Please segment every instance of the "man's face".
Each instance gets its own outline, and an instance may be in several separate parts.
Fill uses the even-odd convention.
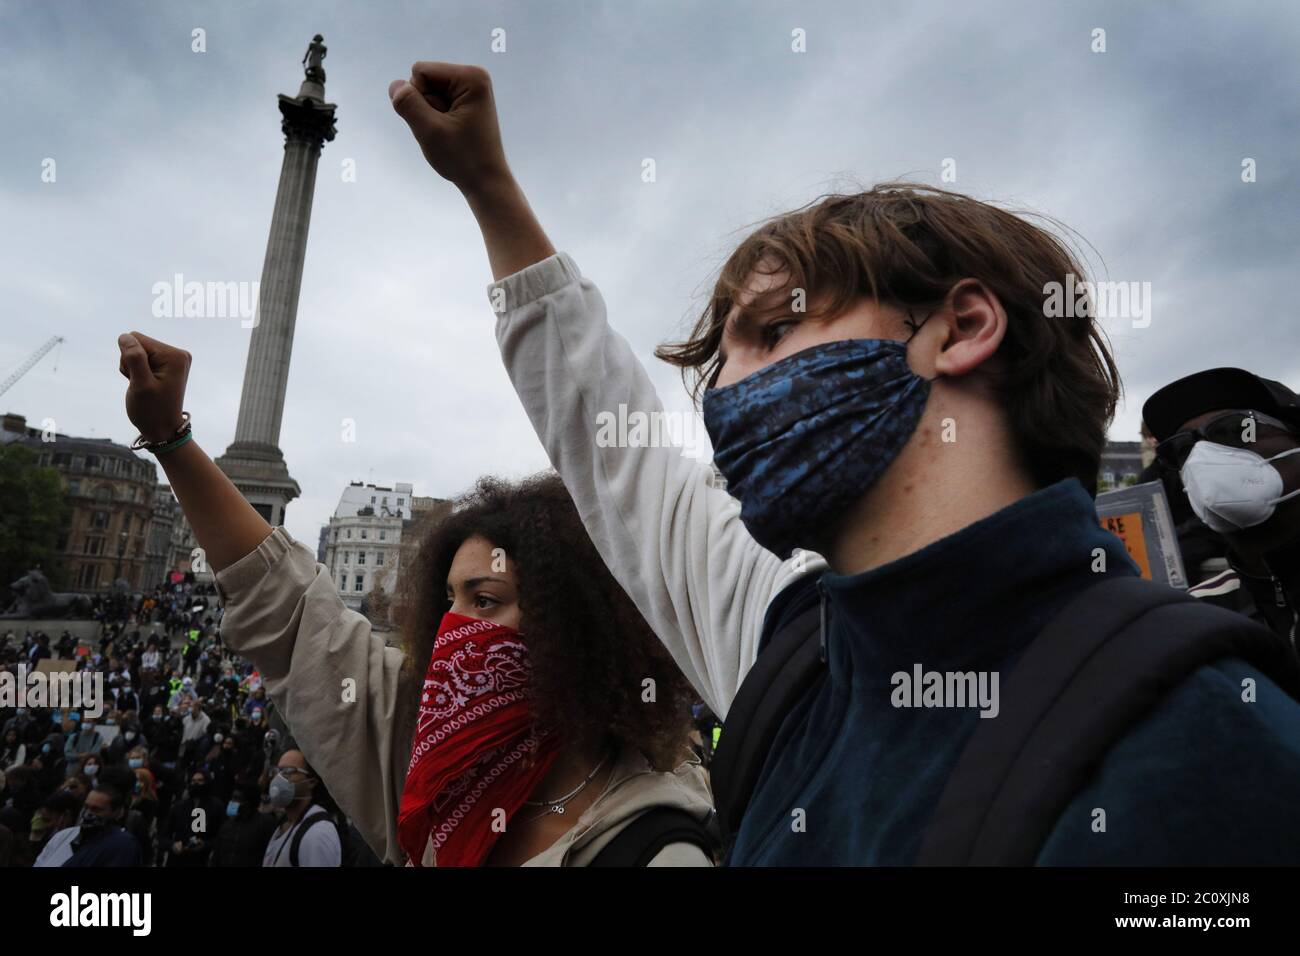
[[[776,362],[816,345],[850,339],[893,339],[901,342],[908,336],[904,312],[893,307],[880,305],[865,297],[846,311],[829,319],[814,320],[794,311],[793,299],[780,313],[761,321],[751,320],[743,314],[739,305],[734,305],[726,320],[720,344],[718,374],[714,384],[716,388],[730,385]],[[756,270],[746,283],[747,296],[743,304],[766,308],[775,307],[768,297],[776,294],[786,279],[784,272],[768,274]]]
[[[296,750],[289,750],[282,755],[277,765],[282,776],[295,786],[295,797],[301,797],[308,794],[310,777],[305,770],[306,764],[303,754]]]
[[[83,805],[83,809],[98,817],[105,823],[115,823],[117,816],[111,805],[111,799],[107,794],[100,791],[91,791],[87,796]]]
[[[1256,558],[1293,540],[1300,536],[1300,496],[1278,504],[1271,518],[1258,526],[1224,534],[1235,550],[1248,558]],[[1300,446],[1300,436],[1296,432],[1257,420],[1252,428],[1247,427],[1248,414],[1242,413],[1239,428],[1224,431],[1225,444],[1250,450],[1265,460]],[[1280,459],[1270,464],[1281,474],[1283,484],[1282,495],[1300,488],[1300,454]],[[1220,409],[1199,415],[1184,422],[1177,431],[1186,431],[1203,427],[1217,418],[1244,410]]]

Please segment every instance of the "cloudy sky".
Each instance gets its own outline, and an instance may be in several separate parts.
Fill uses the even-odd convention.
[[[115,338],[132,327],[194,353],[188,396],[196,437],[214,457],[232,440],[250,332],[236,319],[153,318],[153,285],[178,273],[202,281],[258,281],[283,150],[275,94],[297,92],[303,52],[314,32],[326,36],[327,98],[338,105],[338,138],[323,149],[280,446],[304,493],[288,510],[289,532],[312,545],[348,480],[413,481],[418,493],[451,496],[484,472],[520,476],[547,464],[500,366],[485,288],[492,278],[476,227],[458,192],[429,169],[387,99],[386,86],[419,58],[481,64],[492,72],[508,157],[548,234],[602,288],[613,322],[648,364],[670,409],[689,408],[678,374],[652,360],[653,346],[681,332],[702,306],[716,270],[754,222],[831,192],[904,176],[939,185],[945,159],[955,160],[955,189],[1060,218],[1095,247],[1109,279],[1152,283],[1151,324],[1107,323],[1128,392],[1111,437],[1135,439],[1142,401],[1163,382],[1209,365],[1239,365],[1300,387],[1300,332],[1289,287],[1296,277],[1300,191],[1300,9],[1293,3],[1154,2],[1150,3],[764,2],[734,0],[388,3],[0,2],[0,299],[0,375],[7,374],[53,333],[67,340],[0,400],[4,410],[55,421],[60,432],[130,441]],[[643,158],[656,159],[657,182],[641,182]],[[493,29],[506,30],[506,52],[490,51]],[[356,420],[356,442],[341,441],[342,419]],[[793,30],[806,31],[806,53],[791,51]],[[191,51],[194,29],[206,31],[206,53]],[[1243,159],[1254,159],[1257,182],[1242,182]],[[55,159],[56,182],[41,182],[44,160]],[[1105,52],[1092,52],[1097,28],[1105,30]]]

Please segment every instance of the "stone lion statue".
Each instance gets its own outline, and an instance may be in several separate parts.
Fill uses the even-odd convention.
[[[91,616],[91,603],[85,595],[71,592],[53,592],[44,573],[34,568],[8,586],[16,597],[8,610],[0,614],[0,618],[26,618],[41,619],[64,618],[83,618]]]

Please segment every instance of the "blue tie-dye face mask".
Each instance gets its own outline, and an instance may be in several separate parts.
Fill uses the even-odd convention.
[[[928,399],[930,383],[910,370],[904,341],[851,338],[816,346],[782,359],[729,386],[707,390],[703,400],[703,419],[714,449],[714,463],[741,504],[741,520],[759,544],[785,559],[796,546],[824,547],[822,532],[867,492],[890,465],[916,429]]]

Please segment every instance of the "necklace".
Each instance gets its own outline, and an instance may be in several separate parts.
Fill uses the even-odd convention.
[[[565,805],[589,785],[609,757],[608,752],[601,759],[582,783],[569,793],[561,797],[549,800],[535,801],[525,800],[523,805],[533,807],[545,807],[543,811],[531,819],[539,819],[549,814],[565,814]]]

